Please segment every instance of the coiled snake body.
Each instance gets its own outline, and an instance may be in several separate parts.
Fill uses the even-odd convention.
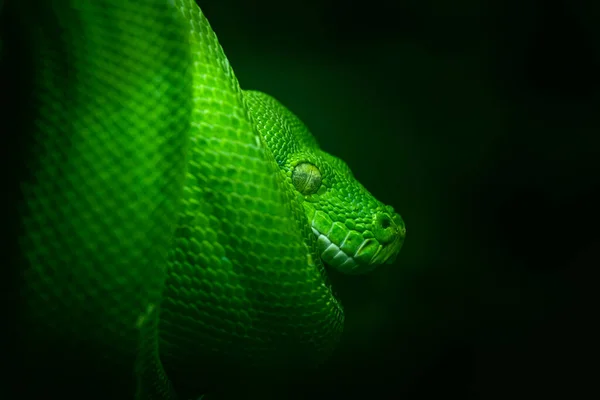
[[[194,386],[199,376],[208,382],[225,374],[321,363],[331,353],[343,329],[343,311],[327,280],[323,262],[344,273],[362,273],[394,259],[402,245],[406,229],[400,216],[377,200],[356,180],[344,162],[322,151],[301,121],[272,97],[259,92],[242,91],[209,23],[192,0],[142,2],[122,1],[54,2],[47,10],[54,18],[29,16],[32,72],[30,143],[26,159],[29,174],[22,184],[23,201],[20,213],[22,232],[24,319],[31,341],[59,342],[64,354],[93,350],[107,364],[135,368],[138,398],[174,398],[179,387]]]

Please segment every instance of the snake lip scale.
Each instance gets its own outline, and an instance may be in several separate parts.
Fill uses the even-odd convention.
[[[321,232],[313,226],[311,228],[317,239],[317,246],[321,252],[321,259],[327,263],[333,264],[342,268],[348,273],[353,274],[357,274],[374,269],[378,264],[391,263],[395,260],[397,253],[393,252],[383,252],[383,246],[379,246],[378,250],[372,257],[370,261],[368,270],[359,271],[360,265],[355,258],[367,243],[366,239],[358,248],[354,254],[350,255],[342,249],[347,236],[339,245],[331,241],[327,235]],[[397,243],[392,243],[390,247],[396,247]]]
[[[319,232],[316,228],[312,227],[313,232],[317,238],[317,242],[319,249],[323,249],[321,256],[325,261],[330,261],[325,254],[329,253],[333,253],[335,250],[335,255],[333,256],[331,261],[335,260],[336,264],[348,270],[348,271],[352,271],[358,267],[358,263],[353,259],[354,255],[349,255],[346,253],[338,246],[334,243],[332,243],[326,235]]]

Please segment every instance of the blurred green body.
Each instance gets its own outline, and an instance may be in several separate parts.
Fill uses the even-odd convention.
[[[406,233],[400,216],[376,200],[354,178],[344,162],[322,151],[306,127],[277,101],[261,93],[242,91],[211,27],[192,0],[170,2],[77,2],[55,5],[60,34],[49,36],[43,22],[31,32],[36,54],[34,91],[35,139],[28,159],[33,178],[23,184],[24,195],[22,248],[27,264],[24,275],[27,323],[42,337],[84,340],[117,366],[136,365],[139,398],[172,398],[179,389],[202,391],[228,374],[269,371],[273,369],[315,365],[325,360],[336,346],[343,329],[344,313],[328,282],[322,260],[343,272],[360,273],[396,258]]]

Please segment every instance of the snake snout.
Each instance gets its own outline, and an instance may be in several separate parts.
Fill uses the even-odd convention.
[[[351,274],[360,274],[370,271],[378,265],[394,261],[402,246],[406,231],[404,223],[400,215],[385,207],[384,211],[380,209],[372,215],[370,223],[362,224],[350,222],[343,223],[339,221],[334,222],[327,213],[320,211],[315,211],[311,224],[312,230],[317,239],[317,246],[323,261],[341,272]],[[358,229],[361,224],[363,229]]]
[[[380,244],[385,245],[396,242],[404,239],[406,231],[404,223],[399,214],[392,212],[378,212],[373,215],[373,234]]]
[[[372,258],[371,263],[376,264],[390,264],[394,262],[397,256],[400,251],[404,241],[406,233],[405,225],[400,215],[394,212],[391,207],[387,207],[386,212],[374,214],[373,234],[382,246],[381,251]]]

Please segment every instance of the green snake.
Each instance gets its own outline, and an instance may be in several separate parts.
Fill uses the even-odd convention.
[[[273,370],[290,371],[324,362],[335,348],[344,327],[344,312],[326,273],[329,268],[348,274],[362,274],[381,264],[393,262],[405,239],[405,225],[394,209],[376,200],[354,177],[345,162],[321,150],[306,126],[274,98],[260,92],[242,90],[210,25],[194,1],[48,1],[37,14],[13,4],[25,19],[27,64],[31,75],[27,107],[31,117],[22,127],[28,136],[20,209],[21,234],[23,319],[31,346],[57,347],[62,357],[77,354],[96,363],[100,371],[134,371],[136,396],[141,399],[171,399],[200,394],[236,376],[262,376]],[[8,40],[2,51],[11,50]]]

